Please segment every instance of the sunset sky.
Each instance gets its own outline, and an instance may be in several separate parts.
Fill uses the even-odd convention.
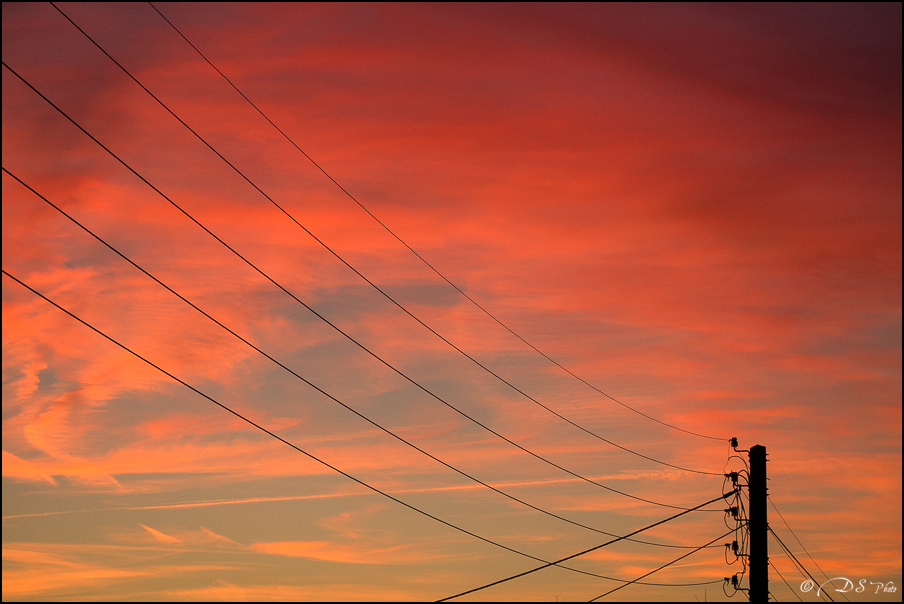
[[[252,426],[129,353],[3,275],[3,600],[437,600],[534,568],[541,563],[486,541],[544,560],[560,559],[661,520],[723,494],[723,472],[744,467],[727,442],[767,447],[770,497],[797,538],[770,505],[769,524],[817,580],[843,576],[868,588],[847,598],[901,600],[901,4],[457,4],[159,3],[154,5],[301,149],[293,147],[147,3],[58,3],[58,8],[249,180],[217,156],[49,3],[3,2],[3,270],[203,394],[352,477],[340,474]],[[715,543],[644,580],[667,585],[630,585],[603,600],[727,600],[721,580],[741,570],[726,563],[724,501],[637,536],[668,547],[621,542],[568,562],[581,571],[630,581],[708,542]],[[551,567],[453,601],[588,601],[623,583]],[[770,589],[778,601],[820,599],[799,589],[805,577],[770,536]],[[241,341],[106,247],[36,193],[260,351]],[[160,192],[156,192],[23,82],[23,78]],[[875,583],[891,581],[899,591],[877,596]]]

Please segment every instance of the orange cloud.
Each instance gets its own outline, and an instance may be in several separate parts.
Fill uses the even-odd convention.
[[[157,530],[142,524],[138,524],[148,532],[158,541],[163,543],[174,544],[181,544],[182,542],[180,539],[167,535]]]
[[[27,544],[16,545],[10,544],[3,547],[3,559],[13,566],[4,571],[3,592],[3,599],[15,599],[38,596],[62,589],[70,589],[74,587],[89,589],[115,581],[120,581],[145,575],[146,571],[120,569],[73,561],[67,556],[58,554],[44,544],[34,549]]]
[[[344,544],[328,541],[291,541],[285,542],[255,543],[251,546],[254,550],[264,553],[283,556],[298,557],[354,564],[408,564],[424,560],[424,552],[412,552],[407,546],[396,546],[381,548],[370,548],[355,544]]]

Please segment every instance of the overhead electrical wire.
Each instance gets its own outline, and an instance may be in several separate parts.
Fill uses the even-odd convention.
[[[485,314],[519,340],[565,372],[608,399],[648,419],[672,429],[703,438],[722,441],[727,439],[698,433],[675,426],[644,413],[616,399],[574,373],[546,354],[510,328],[471,297],[431,264],[401,238],[328,173],[278,126],[187,38],[151,1],[147,2],[198,54],[209,65],[272,126],[294,147],[347,196],[393,237],[412,253],[433,272]],[[563,417],[559,416],[582,430],[587,430]]]
[[[548,562],[485,538],[436,517],[369,485],[308,453],[222,404],[134,352],[29,286],[3,269],[4,274],[57,308],[146,363],[246,422],[305,455],[371,490],[452,528],[491,544],[537,561],[544,562],[544,566],[438,601],[444,601],[541,570],[622,540],[666,547],[689,547],[652,543],[629,538],[634,535],[737,493],[738,489],[694,508],[688,508],[659,503],[621,492],[574,473],[524,448],[460,411],[389,364],[298,299],[215,235],[145,179],[3,62],[4,66],[117,160],[209,234],[286,293],[359,347],[413,384],[473,422],[527,453],[576,477],[621,495],[652,504],[684,510],[678,514],[603,544],[554,562]],[[301,228],[350,269],[416,321],[477,365],[516,391],[573,426],[609,444],[639,457],[680,470],[702,474],[714,475],[718,473],[685,468],[652,458],[608,440],[566,418],[524,392],[482,364],[424,323],[343,259],[274,201],[165,105],[54,4],[49,2],[107,56],[192,133]],[[441,464],[489,489],[540,512],[589,530],[612,536],[616,535],[575,522],[516,498],[450,465],[387,429],[336,399],[221,323],[150,274],[11,173],[4,167],[4,171],[88,233],[165,288],[250,347],[334,401],[376,427]],[[577,376],[515,333],[438,271],[384,224],[309,157],[195,47],[150,1],[151,6],[163,18],[269,122],[350,198],[440,277],[506,330],[547,359],[577,379],[618,404],[655,422],[692,435],[715,440],[728,440],[689,431],[658,420],[618,401]],[[641,580],[691,555],[737,530],[733,530],[634,580],[615,579],[563,566],[561,568],[584,574],[623,582],[624,584],[589,601],[594,601],[632,584],[672,586],[714,584],[722,581],[682,584],[665,584],[645,583]],[[800,568],[813,580],[811,576],[770,527],[774,537]],[[791,534],[797,537],[782,517]]]
[[[767,564],[774,569],[791,592],[796,596],[799,601],[803,602],[803,600],[791,586],[785,578],[781,572],[774,564],[770,559]]]
[[[775,504],[770,494],[766,496],[772,506],[783,522],[807,555],[827,580],[829,580],[828,576],[819,565],[817,561],[813,557],[797,536]],[[845,600],[849,601],[849,600],[844,592],[840,592]]]
[[[542,403],[490,369],[429,326],[411,312],[353,266],[300,222],[282,206],[273,199],[237,167],[218,151],[196,131],[183,120],[121,64],[53,2],[48,2],[87,39],[95,46],[163,108],[199,140],[280,211],[333,256],[399,309],[444,342],[501,382],[539,406],[575,427],[600,440],[627,452],[656,463],[684,471],[710,475],[720,475],[719,473],[688,468],[662,461],[625,447],[605,438],[565,417]]]
[[[450,600],[519,578],[581,556],[628,538],[634,535],[678,518],[690,512],[724,499],[732,494],[736,491],[732,491],[731,493],[722,495],[709,501],[642,528],[613,540],[593,547],[557,560],[554,562],[548,562],[542,566],[501,579],[436,601],[441,602]]]
[[[572,471],[524,447],[479,421],[437,395],[386,361],[352,337],[300,299],[228,244],[166,195],[84,128],[76,121],[13,69],[4,61],[2,65],[110,155],[194,223],[249,266],[340,334],[376,360],[436,400],[485,430],[535,458],[570,475],[609,491],[636,500],[663,507],[686,510],[686,507],[667,504],[639,497],[616,489]]]
[[[676,563],[685,558],[709,546],[719,540],[731,534],[735,530],[732,530],[691,551],[643,575],[638,578],[613,589],[588,601],[593,602],[630,585]]]
[[[534,505],[507,493],[473,476],[442,460],[383,426],[335,397],[276,359],[177,292],[59,207],[3,166],[0,169],[80,228],[138,270],[233,336],[278,366],[334,402],[382,431],[433,460],[476,483],[520,504],[557,519],[584,529],[614,537],[619,535],[574,521]],[[689,549],[689,546],[671,545],[631,539],[639,543],[654,546],[684,549]]]
[[[794,554],[782,541],[771,527],[768,527],[768,530],[772,535],[784,551],[794,562],[800,571],[810,579],[813,583],[813,585],[819,585],[819,584],[810,573],[800,562]],[[834,602],[834,599],[830,596],[826,590],[822,590],[821,594],[828,598],[830,601]]]
[[[409,509],[451,528],[494,546],[536,561],[544,563],[543,568],[554,565],[567,570],[594,577],[612,580],[611,578],[561,565],[559,564],[580,554],[550,563],[543,559],[517,550],[482,536],[444,520],[367,483],[319,458],[218,401],[144,357],[79,317],[10,273],[6,269],[2,269],[2,273],[34,294],[125,351],[182,385],[260,431],[276,439],[320,464],[374,492],[400,504]],[[686,514],[697,509],[725,498],[724,495],[690,509],[679,513],[671,517],[642,528],[587,551],[592,551],[613,543],[623,540]]]
[[[446,463],[427,452],[421,449],[412,443],[409,442],[393,433],[354,410],[352,409],[340,401],[334,398],[313,384],[311,383],[304,378],[297,374],[293,371],[280,363],[266,353],[264,352],[237,334],[224,325],[184,298],[176,292],[145,271],[150,274],[104,241],[99,237],[82,225],[77,221],[49,201],[29,186],[7,170],[6,168],[3,168],[4,171],[11,175],[14,178],[24,186],[28,188],[34,193],[43,199],[46,202],[62,213],[62,214],[74,222],[76,224],[85,230],[87,232],[96,238],[102,243],[111,249],[113,251],[123,257],[127,261],[156,281],[162,286],[203,314],[213,321],[231,333],[233,335],[245,343],[255,349],[257,351],[263,355],[268,357],[267,358],[276,363],[288,371],[294,374],[298,379],[300,379],[316,389],[339,404],[369,422],[378,428],[396,438],[402,442],[414,448],[420,452],[428,456],[445,466],[484,486],[527,506],[543,513],[545,513],[567,522],[569,522],[586,529],[614,536],[613,534],[602,531],[574,522],[540,508],[534,506],[513,497],[457,469]],[[220,406],[231,413],[232,413],[244,421],[274,437],[316,461],[325,465],[331,469],[355,481],[372,490],[408,507],[413,510],[426,515],[431,518],[453,528],[464,532],[468,534],[484,541],[521,555],[534,559],[541,562],[544,562],[543,560],[526,554],[516,551],[516,550],[509,548],[506,546],[494,542],[479,536],[468,531],[437,518],[437,517],[433,516],[431,514],[424,512],[396,498],[391,495],[373,487],[336,468],[306,452],[291,443],[285,440],[273,433],[258,425],[237,413],[196,389],[178,378],[167,372],[161,368],[149,361],[148,361],[128,348],[118,342],[100,331],[78,317],[68,311],[51,300],[47,298],[44,295],[38,292],[23,282],[13,276],[4,269],[3,272],[6,275],[14,280],[40,297],[44,299],[51,304],[71,316],[80,322],[98,333],[108,339],[115,344],[132,354],[141,360],[146,362],[153,367],[159,370],[168,376],[189,388],[190,389]],[[605,487],[604,485],[597,483],[595,481],[589,481],[590,480],[578,475],[574,475],[585,480],[588,480],[589,482],[592,482],[597,485],[615,492],[633,498],[638,499],[647,503],[651,503],[656,505],[662,505],[666,507],[670,507],[685,510],[679,514],[662,521],[631,533],[629,535],[623,536],[607,543],[593,548],[591,550],[586,550],[589,552],[604,546],[621,540],[626,539],[630,541],[638,541],[639,543],[646,543],[650,545],[663,545],[667,547],[683,547],[683,546],[670,546],[665,544],[648,543],[650,542],[638,541],[638,540],[630,539],[629,537],[648,529],[668,521],[669,520],[676,518],[692,511],[695,511],[706,505],[708,505],[714,502],[724,498],[727,496],[723,494],[723,496],[708,502],[705,504],[698,506],[694,508],[683,508],[678,506],[671,506],[672,505],[661,504],[653,501],[638,498],[613,489],[610,489],[609,487]],[[704,472],[705,471],[693,470],[694,469],[683,468],[679,466],[677,466],[641,454],[621,446],[606,439],[598,436],[578,425],[561,416],[541,403],[540,403],[488,369],[486,370],[501,380],[502,381],[512,387],[514,389],[569,423],[573,424],[580,429],[614,446],[644,458],[661,464],[685,471],[696,472],[696,473],[718,475],[716,472]],[[87,135],[93,140],[98,143],[105,150],[112,155],[143,181],[150,186],[168,201],[174,205],[176,205],[167,197],[148,182],[73,120],[23,78],[19,74],[12,70],[5,62],[2,64],[46,101],[68,119],[75,125],[80,128]],[[625,585],[611,591],[616,591],[621,588],[634,583],[639,583],[644,585],[663,585],[664,586],[678,586],[678,585],[704,585],[704,584],[718,583],[720,581],[704,582],[704,583],[687,583],[687,584],[656,584],[656,583],[644,583],[639,580],[652,574],[698,551],[704,547],[706,547],[712,543],[722,537],[717,538],[704,546],[702,546],[657,569],[641,577],[627,582],[621,579],[613,579],[592,573],[587,573],[582,571],[578,571],[577,569],[571,569],[567,567],[561,567],[566,568],[567,570],[572,570],[576,572],[581,572],[589,575],[613,580],[625,582]],[[262,272],[256,267],[246,260],[229,246],[227,245],[212,233],[202,226],[200,223],[197,223],[197,221],[183,210],[177,206],[178,209],[187,215],[191,220],[195,221],[200,227],[212,235],[220,242],[253,267],[259,272]],[[447,341],[454,348],[469,358],[482,367],[486,368],[463,351],[462,351],[426,325],[424,324],[425,327],[445,341]],[[536,457],[548,463],[552,463],[524,449],[515,443],[502,436],[497,433],[493,432],[492,430],[489,430],[498,436],[499,436],[508,442],[524,450],[526,452],[530,453]],[[345,263],[355,272],[374,286],[380,293],[383,293],[377,286],[372,284],[369,280],[340,258],[344,264]],[[390,298],[389,296],[385,296],[402,309],[401,309],[423,324],[417,317],[415,317],[400,305]],[[540,568],[545,568],[552,565],[558,565],[558,563],[564,561],[564,559],[556,562],[546,562],[544,566]],[[421,386],[399,372],[390,366],[395,371],[416,385]],[[350,337],[337,328],[333,324],[324,319],[329,324],[342,333],[347,337]],[[646,415],[624,405],[618,401],[614,401],[642,415]],[[687,432],[686,430],[683,430],[662,422],[662,424],[679,430]],[[385,361],[382,361],[382,359],[379,359],[379,357],[376,357],[375,355],[367,349],[365,349],[369,353],[374,356],[386,364]],[[551,464],[569,473],[571,472],[558,466],[556,464]],[[354,343],[359,345],[362,348],[365,348],[357,342]],[[211,147],[211,150],[218,154],[217,155],[220,155]],[[648,418],[658,422],[659,420],[655,420],[655,418]],[[478,422],[475,422],[483,427],[486,427]],[[318,242],[321,241],[312,235]],[[308,231],[301,225],[298,226]],[[467,418],[473,421],[476,421],[469,417]],[[180,119],[173,113],[174,117],[177,117],[177,119]],[[230,163],[223,157],[224,161],[227,161],[227,163]],[[274,282],[275,284],[281,288],[284,289]],[[206,145],[206,141],[204,141],[201,138],[202,142],[205,142]],[[427,390],[428,394],[432,394]],[[713,437],[706,437],[706,438],[713,438]],[[572,558],[572,556],[565,560]],[[298,302],[302,303],[299,299]],[[697,436],[703,436],[698,434]],[[529,572],[535,572],[530,570]],[[269,278],[264,274],[265,277]],[[426,391],[422,386],[421,389],[424,389]],[[462,292],[467,297],[467,295]],[[441,402],[446,402],[441,400]],[[688,433],[695,434],[691,432]],[[607,594],[612,592],[607,592]],[[150,91],[147,92],[150,94]],[[285,292],[288,294],[288,291]],[[437,398],[435,395],[432,395]],[[228,164],[232,166],[232,164]],[[324,243],[324,247],[326,247]],[[309,308],[309,310],[313,310]],[[179,120],[181,122],[182,120]],[[253,185],[254,183],[251,183]],[[258,188],[255,186],[255,188]],[[264,193],[261,191],[261,193]],[[384,293],[384,295],[387,295]],[[315,312],[315,314],[318,314]],[[323,317],[320,317],[322,319]]]

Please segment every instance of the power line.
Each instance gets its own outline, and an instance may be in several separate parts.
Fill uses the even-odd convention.
[[[703,438],[715,440],[728,440],[723,438],[705,435],[690,431],[659,420],[619,401],[586,381],[547,355],[510,328],[476,301],[438,270],[403,240],[327,172],[303,150],[252,101],[190,41],[152,2],[147,2],[199,55],[206,62],[229,83],[232,88],[240,95],[293,146],[332,182],[350,199],[362,209],[393,237],[416,256],[422,263],[484,313],[511,334],[550,362],[595,391],[616,403],[628,409],[653,421],[673,429]]]
[[[237,167],[219,152],[146,87],[127,69],[111,55],[64,12],[52,2],[49,3],[81,33],[130,78],[191,133],[287,217],[344,265],[402,311],[437,337],[495,378],[531,401],[563,420],[594,437],[629,453],[666,466],[685,471],[711,475],[721,475],[717,473],[692,469],[668,463],[640,453],[609,440],[579,425],[551,409],[493,371],[426,324],[359,271],[307,228],[266,193]]]
[[[788,588],[797,598],[801,603],[803,600],[791,586],[784,577],[778,568],[774,564],[771,560],[768,563],[777,573]]]
[[[717,541],[731,534],[735,530],[732,530],[691,551],[668,563],[661,566],[656,569],[641,576],[636,579],[624,584],[588,601],[593,602],[627,586],[651,575],[695,553],[700,550],[705,548]]]
[[[11,274],[6,269],[2,269],[2,273],[47,302],[127,352],[189,389],[262,432],[276,439],[313,460],[344,476],[370,490],[427,517],[451,528],[492,545],[545,564],[544,568],[553,565],[573,572],[605,579],[612,579],[597,574],[565,566],[560,566],[560,562],[565,561],[550,562],[504,545],[453,524],[403,501],[388,493],[379,489],[311,454],[216,400],[147,359],[47,297]],[[608,543],[612,543],[627,538],[671,519],[670,518],[639,530]],[[699,506],[708,505],[725,497],[724,495]],[[672,519],[685,514],[693,510],[687,510],[672,517]],[[594,550],[604,546],[597,546]]]
[[[827,580],[829,579],[828,575],[822,569],[797,536],[784,517],[778,509],[771,496],[768,496],[768,499],[773,508],[778,514],[782,521],[811,560]],[[844,592],[839,592],[845,600],[849,601],[849,600]]]
[[[569,519],[534,505],[511,495],[453,466],[391,431],[325,391],[264,351],[231,329],[163,282],[74,218],[3,166],[2,170],[15,180],[113,252],[161,286],[233,336],[292,375],[331,400],[399,441],[474,482],[516,502],[547,515],[585,529],[610,536],[619,536]],[[670,545],[631,539],[639,543],[656,546],[687,549],[687,546]]]
[[[675,515],[642,528],[613,540],[582,551],[560,559],[554,562],[549,562],[539,567],[475,588],[436,601],[443,602],[485,589],[544,569],[597,550],[627,538],[675,519],[686,514],[721,500],[737,492],[733,491],[728,494],[724,494],[707,502],[686,510]]]
[[[77,122],[8,65],[2,62],[5,67],[68,120],[142,181],[198,226],[249,266],[285,293],[358,347],[391,370],[433,398],[480,427],[522,451],[568,474],[604,489],[638,501],[669,508],[686,510],[688,508],[658,502],[629,494],[605,485],[568,469],[522,446],[479,421],[437,395],[380,357],[297,297],[206,227],[166,195],[86,130]]]
[[[818,583],[807,570],[799,561],[792,551],[791,552],[774,531],[771,527],[768,530],[776,540],[784,551],[794,562],[804,575],[805,574],[812,581],[814,585],[818,585]],[[834,602],[834,599],[824,589],[821,593],[831,601]]]

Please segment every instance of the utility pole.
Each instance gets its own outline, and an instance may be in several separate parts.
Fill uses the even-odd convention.
[[[767,507],[766,447],[759,445],[754,445],[749,451],[749,466],[750,470],[749,481],[749,545],[750,583],[749,596],[751,602],[768,602],[769,598],[768,580]]]

